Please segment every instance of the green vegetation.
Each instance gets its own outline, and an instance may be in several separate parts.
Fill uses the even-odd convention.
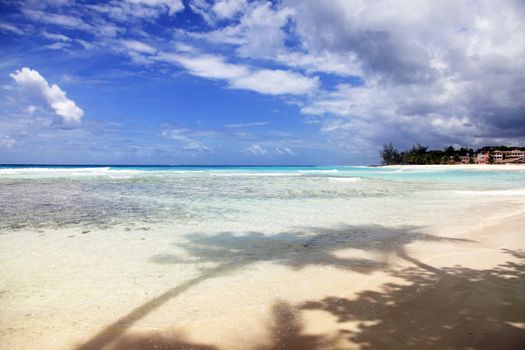
[[[420,165],[429,164],[453,164],[461,162],[470,163],[474,163],[474,159],[475,151],[471,148],[462,147],[457,149],[452,146],[448,146],[442,150],[429,150],[429,147],[418,144],[413,145],[411,149],[406,151],[399,151],[390,143],[384,146],[380,153],[383,165],[407,164],[412,165],[416,164]]]

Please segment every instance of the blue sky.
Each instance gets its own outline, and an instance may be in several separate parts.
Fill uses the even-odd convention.
[[[475,147],[490,144],[525,145],[525,4],[521,1],[373,1],[335,0],[331,1],[161,0],[83,1],[51,0],[1,1],[0,7],[0,163],[140,164],[377,164],[380,145],[391,141],[400,148],[420,143],[440,148],[449,144]]]

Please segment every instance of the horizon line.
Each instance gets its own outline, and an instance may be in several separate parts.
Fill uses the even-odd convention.
[[[61,166],[78,167],[82,166],[97,167],[331,167],[354,166],[376,166],[380,164],[360,165],[354,164],[352,165],[348,164],[340,165],[304,164],[295,165],[289,164],[280,165],[278,164],[250,164],[246,165],[240,164],[208,164],[210,165],[202,164],[178,164],[174,165],[150,164],[57,164],[35,163],[0,163],[0,167],[11,166]]]

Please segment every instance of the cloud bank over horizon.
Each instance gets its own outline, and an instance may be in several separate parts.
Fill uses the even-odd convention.
[[[0,115],[0,137],[15,160],[18,147],[36,147],[36,140],[29,141],[28,135],[45,140],[52,133],[63,142],[77,143],[85,158],[95,160],[106,148],[115,158],[202,163],[288,163],[292,164],[331,163],[373,163],[380,145],[391,141],[403,148],[417,142],[439,148],[449,144],[477,147],[490,144],[525,145],[525,2],[517,0],[431,1],[287,0],[276,1],[216,0],[134,0],[84,3],[79,1],[27,1],[4,4],[0,33],[6,40],[0,72],[24,89],[40,96],[69,129],[57,126],[41,107],[29,113],[27,108],[38,103],[14,90],[10,82],[2,79],[4,115]],[[56,84],[49,85],[40,72],[67,87],[68,95]],[[95,146],[89,142],[90,134],[101,139]],[[29,131],[30,120],[40,121]]]

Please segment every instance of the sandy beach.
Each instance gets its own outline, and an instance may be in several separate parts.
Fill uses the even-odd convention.
[[[333,198],[321,203],[310,199],[310,205],[301,206],[301,201],[276,204],[253,217],[248,226],[242,217],[221,222],[220,228],[210,232],[213,226],[190,222],[171,225],[156,223],[131,228],[119,225],[104,229],[88,229],[81,225],[59,228],[22,229],[0,235],[1,253],[1,284],[0,349],[68,349],[72,350],[185,349],[410,349],[437,348],[462,349],[522,349],[525,343],[525,235],[525,197],[518,191],[505,195],[483,192],[474,195],[456,191],[443,196],[429,192],[412,192],[409,197],[369,199],[358,201],[366,210],[355,213],[355,203],[348,199]],[[321,189],[339,188],[338,196],[363,183],[314,178]],[[289,181],[270,177],[253,181]],[[295,177],[292,181],[310,181],[309,177]],[[221,176],[212,181],[224,181]]]
[[[416,170],[430,169],[439,170],[469,170],[492,171],[512,171],[514,170],[521,171],[525,170],[525,164],[459,164],[455,165],[390,165],[382,166],[380,167],[393,169]]]

